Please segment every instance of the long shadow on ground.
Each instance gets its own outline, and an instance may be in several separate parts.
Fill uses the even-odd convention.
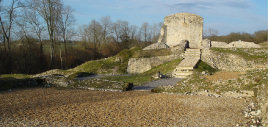
[[[43,81],[42,79],[36,78],[27,78],[23,79],[9,78],[0,78],[0,92],[1,92],[9,90],[20,89],[28,88],[32,88],[43,87],[44,86]]]

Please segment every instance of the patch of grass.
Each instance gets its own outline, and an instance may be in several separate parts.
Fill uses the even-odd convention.
[[[157,73],[159,70],[162,74],[166,74],[171,73],[182,60],[183,59],[176,59],[169,62],[167,62],[165,63],[160,65],[153,68],[152,69],[145,72],[143,73],[146,75],[151,75]]]
[[[133,47],[129,49],[125,49],[120,52],[115,56],[118,58],[120,58],[121,61],[125,61],[134,56],[134,54],[138,53],[136,52],[140,52],[143,50],[141,48],[137,47]]]
[[[110,68],[111,69],[117,64],[114,60],[114,58],[110,57],[111,58],[103,59],[99,60],[89,61],[81,65],[76,67],[73,69],[70,70],[85,72],[94,73],[99,73],[97,72],[102,73],[98,71],[103,70],[107,70],[108,72]]]
[[[172,53],[170,49],[156,49],[152,50],[140,50],[136,52],[133,54],[133,58],[147,58],[159,56],[167,56],[172,54],[170,53]]]
[[[254,48],[249,49],[237,48],[230,49],[222,48],[211,48],[212,51],[214,51],[222,53],[226,53],[238,55],[242,57],[247,60],[256,61],[256,60],[261,62],[264,61],[268,59],[268,53],[264,51],[267,51],[268,49],[268,48],[258,48],[254,49]]]
[[[92,79],[80,80],[74,80],[66,79],[68,80],[72,82],[73,83],[68,84],[68,86],[66,87],[62,87],[56,86],[56,88],[65,89],[86,89],[90,88],[101,89],[107,89],[120,90],[124,91],[128,90],[129,84],[121,81],[120,82],[116,82],[108,80],[103,79],[91,78]]]
[[[100,74],[112,73],[125,74],[127,69],[129,59],[132,58],[144,58],[158,56],[163,56],[170,55],[171,53],[170,49],[149,50],[142,50],[142,49],[138,47],[134,47],[132,48],[123,50],[115,56],[104,59],[99,60],[89,61],[81,65],[74,68],[75,69],[70,69],[71,71],[84,72]]]
[[[115,56],[99,60],[89,61],[81,65],[74,68],[75,69],[69,69],[73,71],[83,72],[94,73],[98,74],[98,73],[102,74],[109,73],[120,73],[118,74],[126,73],[127,65],[128,65],[128,61],[132,56],[133,54],[141,49],[137,47],[134,47],[130,49],[126,49],[122,51]]]
[[[106,77],[104,78],[109,80],[116,81],[122,81],[132,83],[134,83],[134,85],[140,85],[147,82],[154,80],[151,78],[153,74],[155,74],[159,71],[163,74],[167,74],[172,72],[175,68],[181,61],[183,59],[177,59],[172,61],[171,61],[160,65],[153,68],[152,69],[141,74],[134,75],[130,76],[116,76]]]
[[[2,74],[4,75],[0,75],[0,78],[10,78],[21,79],[30,78],[31,76],[32,75],[22,74]]]
[[[52,70],[51,70],[38,74],[32,76],[35,77],[41,77],[39,76],[43,77],[42,76],[52,75],[56,75],[60,76],[61,75],[67,77],[70,75],[72,75],[72,74],[77,72],[70,70],[68,70],[54,69]]]
[[[240,76],[235,79],[229,80],[229,79],[209,80],[207,80],[201,76],[199,72],[196,71],[190,78],[182,80],[183,81],[178,82],[176,86],[168,87],[161,87],[155,88],[155,90],[153,91],[160,92],[183,93],[190,92],[195,92],[204,90],[208,90],[212,92],[220,93],[228,91],[238,91],[245,90],[256,91],[256,88],[260,89],[257,91],[263,91],[267,90],[268,86],[267,81],[268,83],[268,69],[265,70],[257,70],[249,71],[241,76]],[[267,91],[263,93],[265,94],[264,95],[268,93],[268,91]],[[263,88],[258,88],[260,87],[265,87]],[[218,72],[216,73],[220,73],[222,72]]]
[[[195,70],[199,72],[203,72],[204,71],[210,74],[212,74],[218,71],[218,70],[212,67],[206,63],[202,61],[200,61],[197,66]]]

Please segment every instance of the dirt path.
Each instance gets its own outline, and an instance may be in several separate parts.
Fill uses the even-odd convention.
[[[5,93],[0,93],[0,126],[66,126],[150,126],[218,126],[225,127],[234,126],[239,123],[242,124],[246,122],[246,120],[243,116],[243,110],[249,102],[245,99],[225,98],[226,97],[219,98],[203,96],[181,96],[173,94],[156,94],[149,92],[136,91],[128,92],[105,92],[82,90],[58,90],[50,88],[48,89],[39,89],[23,90]]]

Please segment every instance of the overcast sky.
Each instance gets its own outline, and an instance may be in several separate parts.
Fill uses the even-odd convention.
[[[151,24],[156,23],[163,22],[163,18],[168,15],[180,12],[187,12],[197,14],[204,18],[204,28],[212,28],[218,30],[220,34],[227,34],[231,32],[245,32],[252,33],[256,31],[261,30],[268,29],[268,0],[63,0],[66,5],[70,5],[75,11],[74,15],[75,15],[78,25],[87,24],[93,19],[99,20],[102,17],[106,16],[110,16],[113,21],[119,20],[124,20],[128,21],[132,24],[140,26],[143,22],[147,22]]]

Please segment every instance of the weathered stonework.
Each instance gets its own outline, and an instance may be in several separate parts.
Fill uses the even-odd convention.
[[[147,50],[158,49],[162,49],[169,48],[169,46],[168,46],[164,43],[155,43],[153,44],[152,44],[144,48],[143,50]]]
[[[185,51],[187,47],[186,48],[187,44],[187,41],[183,40],[179,43],[179,44],[170,48],[173,55],[177,55],[178,56],[182,55]]]
[[[180,56],[175,55],[172,55],[168,56],[161,56],[149,58],[131,58],[128,63],[128,65],[127,72],[133,74],[142,73],[147,71],[151,69],[153,68],[151,67],[154,67],[164,63],[178,58]]]
[[[227,43],[225,42],[211,41],[211,47],[223,48],[226,47]]]
[[[203,41],[202,39],[201,46],[203,49],[206,48],[210,48],[211,46],[211,41],[207,39],[204,39]]]
[[[257,44],[256,44],[253,42],[248,42],[242,41],[238,40],[240,41],[235,41],[228,44],[225,42],[212,41],[211,43],[211,47],[222,48],[261,48],[261,46]]]
[[[234,54],[230,54],[224,53],[214,52],[208,49],[202,49],[201,60],[207,63],[214,68],[225,71],[233,71],[244,72],[248,70],[259,69],[268,69],[268,61],[264,63],[256,63],[256,61],[250,61],[246,60],[242,57]]]
[[[180,40],[185,40],[189,41],[190,47],[191,48],[201,48],[201,44],[203,31],[203,18],[197,15],[188,13],[178,13],[165,17],[163,26],[161,29],[160,36],[158,42],[164,42],[169,46],[171,47],[177,45],[182,41]]]
[[[225,46],[225,48],[261,48],[261,46],[257,44],[253,43],[255,42],[250,42],[240,41],[241,40],[232,42]]]

